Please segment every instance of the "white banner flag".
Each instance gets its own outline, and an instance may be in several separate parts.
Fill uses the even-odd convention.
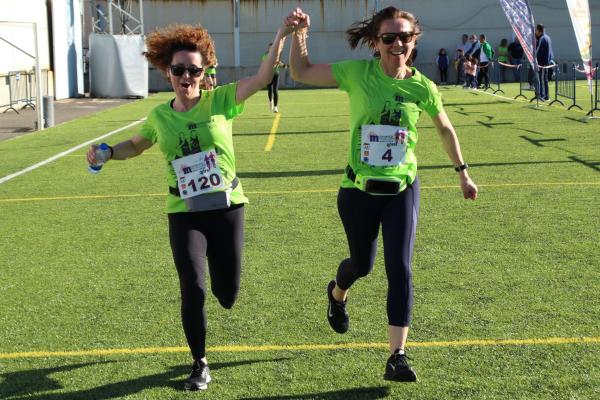
[[[591,17],[589,7],[588,0],[566,0],[575,33],[589,86],[590,94],[592,91],[592,44],[591,21]]]

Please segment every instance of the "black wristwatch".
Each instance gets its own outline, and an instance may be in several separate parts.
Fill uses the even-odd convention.
[[[454,168],[456,172],[461,172],[459,171],[465,170],[469,167],[467,163],[465,163],[463,164],[458,166]]]

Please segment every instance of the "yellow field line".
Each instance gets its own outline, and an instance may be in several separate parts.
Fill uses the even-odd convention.
[[[570,338],[553,337],[549,338],[517,339],[482,339],[447,341],[409,342],[407,347],[435,348],[469,346],[503,346],[584,344],[600,344],[600,337],[576,337]],[[356,349],[369,349],[388,348],[388,343],[344,343],[340,344],[308,344],[286,345],[232,345],[216,346],[207,348],[208,353],[237,353],[260,352],[295,351],[339,350]],[[185,353],[190,352],[187,347],[147,347],[149,348],[119,349],[98,349],[67,351],[40,351],[5,353],[0,353],[0,359],[42,358],[51,357],[100,356],[111,355],[140,354]]]
[[[136,194],[93,195],[66,196],[46,197],[16,198],[10,198],[0,199],[0,203],[9,203],[39,201],[62,200],[83,200],[106,199],[120,198],[143,197],[158,197],[165,196],[167,193],[140,193]],[[540,182],[538,183],[516,183],[494,184],[486,184],[478,185],[479,188],[492,187],[518,187],[541,186],[599,186],[600,182]],[[248,191],[244,194],[253,195],[270,195],[291,194],[314,193],[324,193],[337,192],[339,188],[331,189],[318,189],[296,190],[274,191]],[[459,185],[435,185],[431,186],[422,186],[421,190],[436,189],[458,189]]]
[[[272,127],[270,131],[270,132],[267,143],[265,146],[264,151],[270,151],[272,148],[275,141],[275,137],[278,127],[281,115],[281,114],[277,113],[275,116]]]

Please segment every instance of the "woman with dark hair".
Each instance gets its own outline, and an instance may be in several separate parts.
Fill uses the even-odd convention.
[[[279,112],[278,107],[278,102],[279,76],[280,68],[287,68],[287,64],[279,62],[275,65],[273,77],[271,81],[267,86],[267,89],[269,104],[270,111],[277,113]],[[268,43],[267,51],[263,54],[262,59],[264,61],[268,55],[271,49],[272,43]]]
[[[411,265],[419,205],[419,183],[415,150],[418,139],[416,124],[422,111],[426,112],[432,119],[446,151],[456,170],[464,198],[475,200],[478,188],[469,177],[456,134],[443,108],[440,95],[432,82],[411,66],[411,54],[421,33],[421,25],[412,14],[389,6],[366,20],[356,23],[347,31],[348,41],[352,49],[363,43],[381,56],[367,60],[352,60],[331,64],[313,64],[309,61],[306,37],[310,22],[309,15],[298,9],[289,14],[285,22],[295,30],[290,53],[290,71],[293,79],[314,86],[335,86],[348,93],[350,104],[350,130],[351,142],[348,154],[348,162],[338,195],[338,209],[347,237],[351,256],[340,263],[335,280],[331,280],[327,288],[328,305],[327,318],[332,328],[339,333],[345,333],[349,327],[349,318],[346,308],[348,290],[358,279],[367,275],[373,268],[380,225],[382,226],[385,264],[388,284],[387,309],[390,355],[386,365],[384,379],[396,381],[416,381],[416,374],[408,363],[405,350],[413,303],[413,294]]]
[[[216,65],[214,43],[207,30],[199,26],[172,25],[148,35],[146,58],[163,73],[175,92],[175,98],[158,106],[151,111],[139,134],[110,148],[110,159],[123,160],[140,155],[157,142],[164,157],[168,190],[167,205],[170,244],[179,278],[181,297],[181,316],[185,335],[194,360],[191,373],[184,383],[184,390],[206,389],[211,380],[205,352],[207,320],[204,302],[207,297],[205,279],[207,264],[211,279],[211,290],[222,306],[230,310],[239,292],[244,228],[244,204],[248,202],[237,177],[232,137],[232,120],[243,111],[245,100],[271,82],[289,27],[282,25],[275,36],[272,48],[255,75],[211,90],[202,90],[205,68]],[[90,165],[96,165],[97,145],[92,145],[87,154],[87,160]]]

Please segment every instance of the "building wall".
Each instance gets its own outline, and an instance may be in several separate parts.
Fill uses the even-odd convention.
[[[234,66],[233,11],[232,0],[201,1],[181,0],[144,0],[144,18],[146,33],[172,22],[201,24],[213,34],[219,60],[218,78],[223,82],[231,81],[255,72],[268,43],[272,41],[275,31],[285,16],[298,5],[311,16],[311,26],[308,42],[310,57],[313,62],[335,62],[340,60],[369,57],[369,52],[366,48],[351,52],[345,40],[345,30],[354,22],[370,16],[375,7],[381,8],[391,5],[410,11],[418,17],[423,27],[424,33],[418,45],[418,55],[415,66],[427,75],[435,79],[438,73],[433,60],[442,46],[452,56],[463,33],[485,34],[495,49],[503,37],[511,41],[512,31],[497,0],[409,0],[397,1],[355,0],[240,0],[240,67]],[[579,53],[565,0],[530,0],[536,23],[543,23],[552,39],[557,61],[575,61],[579,59]],[[600,0],[590,0],[594,42],[600,43]],[[157,71],[151,70],[150,90],[166,90],[169,86]],[[282,87],[297,85],[284,74]],[[283,58],[287,60],[288,42]]]
[[[46,0],[2,0],[0,8],[0,37],[8,41],[31,55],[35,55],[34,32],[32,25],[24,22],[36,22],[38,26],[38,47],[40,62],[40,69],[48,71],[50,67],[50,52]],[[10,102],[9,87],[13,92],[13,99],[24,100],[32,96],[26,94],[25,72],[32,72],[35,63],[33,59],[0,39],[0,112],[4,111]],[[50,91],[44,94],[52,93],[52,83],[46,84],[47,73],[46,71],[43,75],[44,82],[43,87]],[[20,71],[19,80],[13,73],[9,79],[9,72]],[[26,102],[19,102],[15,107],[20,109]]]

